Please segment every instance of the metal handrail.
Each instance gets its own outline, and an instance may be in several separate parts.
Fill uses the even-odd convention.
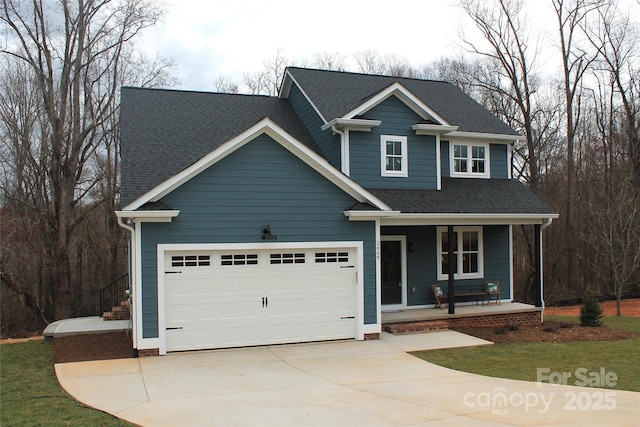
[[[120,305],[121,302],[127,300],[129,287],[129,274],[127,273],[112,281],[111,283],[100,290],[100,316],[102,316],[104,312],[110,311],[114,307]]]

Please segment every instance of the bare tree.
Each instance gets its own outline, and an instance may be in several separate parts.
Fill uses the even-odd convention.
[[[640,80],[638,76],[640,69],[638,50],[640,49],[640,30],[639,23],[631,20],[629,13],[624,13],[612,2],[598,9],[596,19],[584,23],[582,28],[592,45],[599,53],[597,65],[598,69],[605,73],[615,90],[615,95],[620,101],[624,117],[624,134],[626,138],[632,164],[633,181],[639,195],[640,193]]]
[[[597,256],[591,257],[591,268],[595,273],[600,283],[604,284],[608,292],[615,295],[617,303],[617,315],[621,317],[621,300],[623,293],[637,276],[640,271],[640,200],[630,179],[618,185],[614,194],[606,194],[602,188],[597,196],[598,200],[594,200],[584,205],[587,226],[582,237]]]
[[[569,287],[576,286],[577,252],[575,205],[576,162],[575,153],[576,131],[580,118],[580,95],[582,88],[584,75],[595,58],[595,54],[589,52],[579,46],[580,25],[584,22],[588,14],[598,9],[604,2],[600,0],[551,0],[557,19],[563,75],[563,86],[565,101],[566,144],[567,150],[566,174],[567,180],[565,223],[566,228],[565,251],[567,262],[566,282]]]
[[[539,141],[535,139],[536,134],[533,128],[535,109],[535,101],[533,97],[538,85],[537,78],[532,71],[537,54],[535,46],[532,53],[526,24],[527,20],[523,12],[524,3],[520,0],[495,0],[491,2],[484,0],[461,0],[460,4],[482,34],[490,48],[484,49],[468,38],[462,39],[472,52],[484,56],[499,65],[495,70],[500,79],[488,80],[497,82],[487,91],[497,95],[502,102],[513,103],[518,109],[517,121],[521,123],[516,127],[526,136],[527,154],[524,158],[528,167],[528,183],[533,190],[537,191],[539,179],[538,150]],[[500,81],[502,78],[508,82],[508,88],[503,88]]]
[[[249,88],[249,94],[256,95],[263,95],[276,96],[279,91],[279,85],[281,84],[287,65],[289,65],[288,61],[282,54],[282,50],[278,50],[274,59],[269,61],[264,61],[264,70],[251,73],[244,73],[244,84]]]
[[[24,65],[29,76],[33,76],[34,87],[42,119],[39,139],[32,141],[44,155],[37,160],[45,180],[37,198],[41,204],[39,214],[44,221],[43,248],[47,262],[46,283],[50,284],[54,318],[64,318],[73,315],[73,296],[79,285],[72,272],[72,243],[75,233],[86,217],[86,207],[101,177],[92,173],[90,164],[101,147],[103,126],[116,115],[122,63],[127,45],[145,28],[154,24],[160,16],[160,11],[152,2],[144,0],[87,0],[63,1],[55,4],[41,0],[26,2],[3,0],[0,19],[6,31],[8,43],[2,51]]]

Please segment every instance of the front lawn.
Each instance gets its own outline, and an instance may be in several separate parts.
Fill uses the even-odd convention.
[[[489,376],[531,381],[537,381],[539,368],[551,373],[570,373],[566,384],[575,385],[584,375],[590,380],[596,376],[600,377],[604,369],[605,374],[611,372],[617,376],[616,386],[605,387],[619,390],[640,391],[640,371],[637,366],[640,355],[640,339],[628,339],[619,341],[579,341],[556,343],[519,343],[499,344],[475,347],[415,352],[415,356],[433,363],[453,369]],[[604,317],[604,324],[609,327],[640,332],[640,318],[622,317]],[[554,316],[553,320],[570,321],[575,320],[567,317]]]
[[[59,385],[53,368],[51,344],[43,341],[28,341],[30,342],[0,345],[0,425],[4,427],[15,426],[83,426],[132,426],[108,414],[83,406],[66,393]]]

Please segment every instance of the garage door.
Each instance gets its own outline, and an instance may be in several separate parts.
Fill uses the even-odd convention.
[[[167,351],[219,348],[351,338],[356,335],[356,250],[352,248],[295,249],[288,248],[279,250],[189,251],[165,252],[165,318]]]

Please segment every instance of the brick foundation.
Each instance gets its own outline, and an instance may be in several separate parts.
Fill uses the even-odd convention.
[[[159,350],[160,349],[157,348],[153,349],[138,349],[138,357],[148,357],[159,356]]]
[[[379,340],[380,338],[380,334],[378,333],[367,333],[369,334],[364,334],[364,340]]]
[[[394,334],[407,334],[443,330],[459,327],[502,327],[514,324],[523,326],[540,324],[542,319],[541,311],[535,310],[533,311],[528,311],[487,315],[454,317],[455,315],[450,318],[407,322],[402,322],[385,324],[381,327],[385,331]]]

